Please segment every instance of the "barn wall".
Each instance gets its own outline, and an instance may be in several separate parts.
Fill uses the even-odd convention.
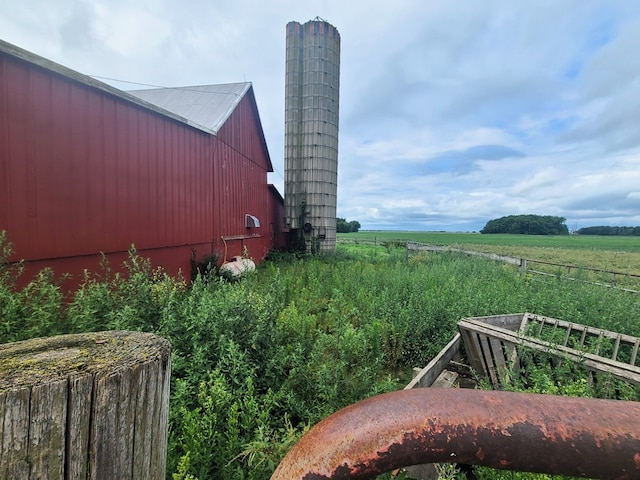
[[[287,249],[289,246],[289,231],[285,228],[286,218],[285,219],[286,214],[284,201],[280,193],[274,185],[269,185],[270,197],[270,225],[269,225],[273,248],[281,250]]]
[[[272,170],[264,138],[254,106],[253,94],[251,89],[218,132],[218,142],[214,172],[216,191],[214,201],[217,213],[215,229],[219,233],[216,239],[216,251],[220,253],[223,261],[242,254],[244,246],[254,259],[261,260],[271,248],[268,219],[270,215],[270,206],[266,172]],[[245,214],[253,215],[260,220],[262,226],[255,228],[245,228]]]
[[[230,118],[221,139],[58,74],[0,53],[0,230],[6,230],[15,250],[11,260],[26,259],[33,266],[51,266],[58,272],[78,273],[94,264],[99,252],[110,254],[119,261],[132,244],[144,255],[173,272],[180,268],[188,274],[190,267],[188,252],[195,247],[198,258],[211,253],[224,254],[223,236],[244,236],[248,239],[226,241],[230,255],[241,254],[244,244],[255,259],[260,260],[270,248],[268,235],[262,235],[261,229],[246,229],[244,217],[245,212],[266,220],[268,213],[267,171],[270,165],[258,119],[246,97]],[[259,131],[259,139],[251,138]]]
[[[267,147],[257,111],[253,90],[252,86],[243,98],[239,103],[231,115],[218,131],[217,136],[221,141],[231,146],[246,158],[253,159],[260,167],[271,171],[272,167],[270,161]]]

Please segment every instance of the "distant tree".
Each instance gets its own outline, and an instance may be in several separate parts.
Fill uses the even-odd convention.
[[[512,215],[490,220],[480,232],[484,234],[499,233],[519,234],[540,235],[568,235],[569,231],[565,223],[567,219],[563,217],[544,215],[533,215]]]
[[[360,223],[357,221],[353,221],[347,222],[345,218],[341,218],[336,218],[337,233],[343,233],[358,232],[361,227]]]
[[[580,235],[597,235],[630,236],[640,236],[640,226],[633,227],[627,226],[617,227],[619,226],[593,226],[591,227],[585,227],[577,230],[576,233]]]

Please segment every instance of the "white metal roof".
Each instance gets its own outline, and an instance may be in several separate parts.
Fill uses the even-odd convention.
[[[241,82],[241,83],[163,88],[129,91],[128,93],[168,111],[185,118],[193,123],[216,133],[228,118],[251,86],[251,82]]]
[[[125,92],[93,78],[68,68],[13,45],[0,39],[0,53],[4,53],[43,68],[143,107],[198,129],[215,135],[234,110],[240,101],[252,86],[250,82],[233,83],[227,84],[162,88]]]
[[[215,133],[214,131],[173,112],[162,108],[155,104],[145,101],[140,97],[132,95],[93,78],[37,55],[0,39],[0,52],[38,66],[45,69],[56,73],[72,80],[97,89],[114,96],[156,112],[173,119],[209,133]]]

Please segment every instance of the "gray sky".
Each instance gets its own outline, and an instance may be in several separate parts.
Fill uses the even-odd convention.
[[[488,220],[506,215],[531,213],[566,217],[569,229],[598,225],[640,225],[640,2],[636,0],[538,0],[534,2],[507,0],[243,0],[0,0],[0,38],[124,90],[145,88],[143,84],[166,87],[252,81],[275,173],[269,179],[283,192],[285,26],[290,20],[305,22],[319,16],[336,26],[341,35],[341,66],[338,216],[360,221],[363,229],[395,229],[467,231],[480,230]],[[104,78],[138,83],[121,83]]]

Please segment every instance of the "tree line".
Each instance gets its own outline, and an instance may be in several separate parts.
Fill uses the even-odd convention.
[[[343,233],[358,232],[362,225],[357,221],[353,221],[347,222],[345,218],[340,218],[336,218],[336,224],[337,222],[336,228],[338,233]]]
[[[514,215],[506,216],[488,221],[480,233],[485,234],[498,234],[502,233],[515,234],[542,235],[568,235],[569,231],[565,223],[567,218],[557,216],[528,214],[526,215]]]
[[[632,226],[592,226],[578,229],[575,233],[581,235],[595,235],[618,236],[640,236],[640,226],[630,227]]]

